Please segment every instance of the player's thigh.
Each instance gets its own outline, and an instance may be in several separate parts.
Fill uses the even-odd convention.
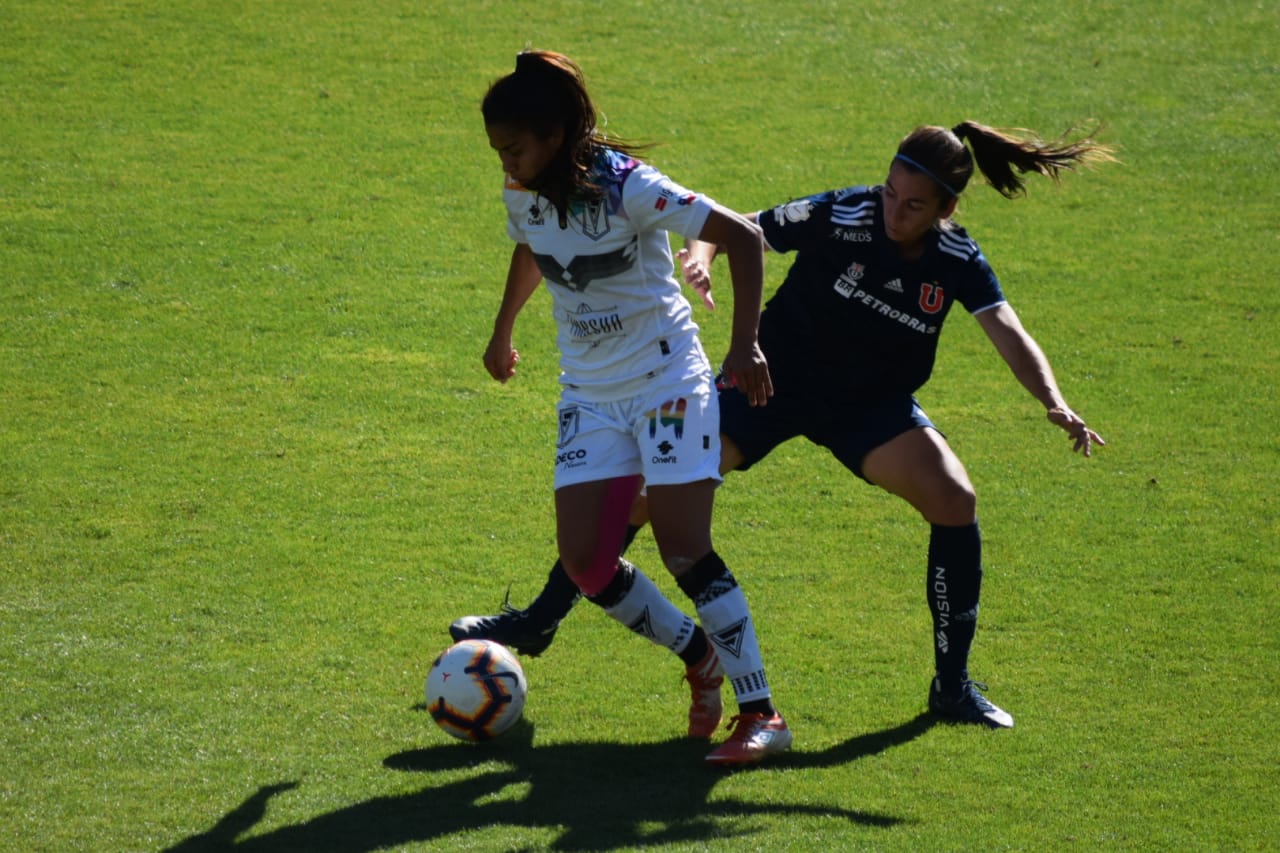
[[[930,523],[951,526],[962,526],[972,523],[976,517],[976,497],[966,470],[941,433],[930,427],[917,427],[902,433],[868,452],[862,462],[862,473],[867,480],[906,500]]]
[[[572,575],[585,571],[604,552],[614,549],[612,556],[616,556],[633,502],[638,493],[642,463],[628,423],[605,406],[582,403],[566,403],[560,407],[560,436],[556,449],[555,472],[555,495],[558,545],[566,570]]]
[[[641,482],[638,474],[605,480],[589,481],[561,487],[555,491],[558,548],[564,567],[572,577],[588,571],[602,560],[614,560],[620,550],[629,513]]]

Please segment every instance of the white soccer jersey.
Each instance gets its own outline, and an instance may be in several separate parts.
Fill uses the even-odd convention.
[[[687,361],[682,356],[696,344],[697,326],[675,276],[668,231],[696,239],[713,208],[709,200],[678,185],[653,168],[616,151],[606,150],[598,160],[592,180],[605,191],[597,201],[573,201],[565,229],[560,227],[557,211],[549,201],[508,179],[503,196],[508,212],[508,233],[515,241],[529,245],[552,295],[561,357],[561,382],[589,399],[614,400],[635,394],[642,383],[669,364]]]

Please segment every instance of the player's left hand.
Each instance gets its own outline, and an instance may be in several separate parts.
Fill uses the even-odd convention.
[[[1048,411],[1047,416],[1050,421],[1065,430],[1074,442],[1073,452],[1083,451],[1084,456],[1091,457],[1093,445],[1104,446],[1106,443],[1101,436],[1087,426],[1084,420],[1070,409],[1065,407],[1054,407]]]
[[[711,277],[708,265],[701,259],[693,258],[688,248],[682,248],[677,253],[676,258],[680,268],[684,282],[699,294],[705,306],[710,310],[715,310],[715,305],[711,292]]]

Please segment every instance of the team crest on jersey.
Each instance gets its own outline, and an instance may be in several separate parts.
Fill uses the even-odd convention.
[[[562,448],[572,441],[578,435],[580,423],[580,410],[575,406],[570,406],[559,411],[559,424],[558,447]]]
[[[845,298],[851,298],[858,290],[858,282],[863,276],[865,272],[865,266],[854,261],[846,271],[839,276],[834,285],[835,291]]]
[[[919,305],[922,310],[930,314],[937,314],[945,304],[945,293],[943,287],[935,283],[921,283],[920,290]]]
[[[583,235],[593,240],[598,240],[611,231],[607,206],[603,200],[591,200],[584,203],[577,212],[580,226]]]

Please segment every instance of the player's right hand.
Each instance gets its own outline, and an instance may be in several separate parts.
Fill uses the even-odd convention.
[[[490,341],[483,358],[485,368],[495,380],[504,383],[515,375],[517,365],[520,359],[519,353],[511,344],[509,339],[495,336]]]
[[[774,391],[767,361],[757,342],[753,341],[746,345],[740,345],[736,342],[731,342],[730,350],[724,361],[718,382],[726,383],[728,387],[734,387],[747,396],[750,406],[764,406],[773,395]]]

